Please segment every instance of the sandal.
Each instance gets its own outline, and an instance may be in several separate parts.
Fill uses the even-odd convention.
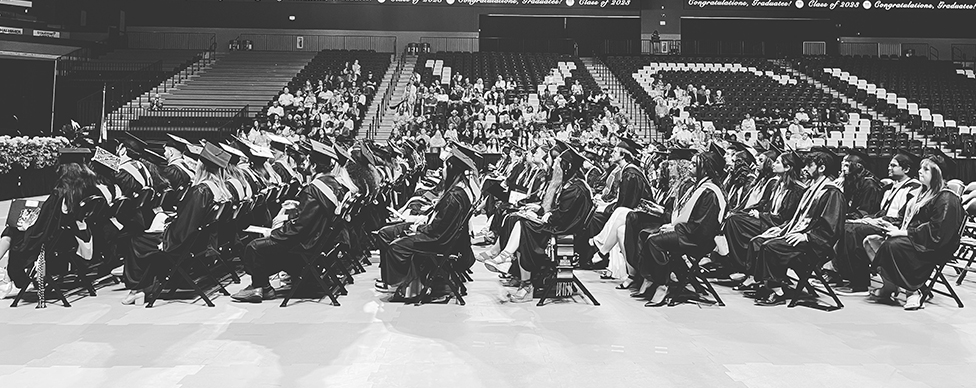
[[[629,277],[627,278],[626,278],[618,285],[615,288],[619,290],[625,290],[629,289],[634,282],[634,278]]]
[[[504,251],[503,251],[496,256],[490,259],[487,259],[484,263],[487,269],[493,272],[502,273],[507,273],[511,266],[512,262],[512,254]]]
[[[904,310],[909,311],[914,311],[919,310],[924,308],[922,301],[922,293],[918,291],[915,291],[907,297],[907,301],[904,306]]]
[[[603,280],[611,280],[615,279],[613,276],[613,272],[609,270],[602,270],[598,271],[600,274],[600,279]]]

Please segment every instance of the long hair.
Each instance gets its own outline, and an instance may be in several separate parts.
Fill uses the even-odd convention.
[[[668,174],[669,186],[668,198],[673,198],[676,200],[682,196],[686,191],[692,189],[696,183],[696,179],[692,173],[694,166],[691,160],[670,160],[668,164],[669,168]]]
[[[784,187],[788,187],[799,181],[800,171],[802,161],[793,154],[791,153],[782,153],[779,157],[784,167],[787,167],[786,171],[781,174],[779,184]]]
[[[696,168],[697,172],[696,177],[699,180],[706,177],[712,180],[713,183],[720,184],[721,180],[721,173],[715,163],[709,158],[701,154],[699,154],[694,156],[692,162]]]
[[[931,195],[933,196],[941,191],[945,187],[945,183],[942,170],[939,163],[935,162],[931,157],[925,159],[920,163],[920,167],[929,167],[931,174],[931,179],[929,184],[927,187],[923,182],[923,192],[922,196]]]
[[[764,180],[770,178],[774,175],[772,168],[773,161],[780,155],[775,151],[770,150],[760,154],[765,156],[765,160],[762,165],[758,165],[758,180]]]
[[[85,165],[76,163],[67,163],[59,166],[58,171],[59,177],[52,192],[61,197],[68,213],[73,212],[75,208],[83,198],[86,192],[90,192],[95,187],[97,178],[94,172]]]
[[[345,165],[349,176],[362,193],[372,193],[376,191],[376,179],[362,151],[358,149],[354,149],[351,154],[352,159]]]
[[[215,183],[211,186],[216,189],[214,193],[214,202],[220,202],[230,200],[232,197],[225,184],[224,183],[227,177],[227,175],[224,169],[204,163],[200,163],[197,168],[193,182],[194,187],[195,186],[205,182],[210,182]]]
[[[733,165],[729,174],[731,174],[730,185],[741,184],[747,183],[751,177],[752,173],[752,167],[744,154],[750,151],[738,151],[733,158]]]

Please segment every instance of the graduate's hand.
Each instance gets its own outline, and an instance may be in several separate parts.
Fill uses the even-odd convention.
[[[781,233],[782,231],[783,230],[779,227],[771,227],[764,232],[763,235],[776,235]]]
[[[670,224],[663,224],[659,229],[660,232],[669,232],[674,231],[674,225]]]
[[[808,241],[808,238],[806,234],[798,233],[794,233],[788,235],[784,237],[784,241],[792,246],[797,246],[799,243]]]
[[[753,218],[757,218],[759,217],[759,213],[758,210],[754,209],[749,211],[749,216]]]
[[[887,235],[890,237],[896,237],[907,236],[907,230],[897,229],[893,229],[893,228],[888,230]]]

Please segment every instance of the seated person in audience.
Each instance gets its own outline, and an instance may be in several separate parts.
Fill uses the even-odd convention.
[[[224,183],[224,172],[230,156],[217,146],[207,142],[200,154],[201,162],[197,168],[193,185],[179,203],[176,214],[167,220],[162,231],[152,230],[138,231],[132,238],[132,248],[134,255],[126,259],[125,270],[130,272],[136,269],[145,269],[137,275],[139,282],[130,288],[130,292],[121,302],[127,305],[142,304],[148,294],[153,292],[169,271],[170,263],[166,256],[185,254],[188,250],[201,249],[209,242],[209,238],[200,239],[202,245],[192,247],[187,245],[197,228],[204,224],[214,203],[229,201],[231,197]]]
[[[844,158],[840,168],[843,175],[843,190],[845,199],[847,203],[847,220],[857,219],[877,213],[880,206],[882,193],[879,181],[869,169],[867,164],[871,162],[870,157],[862,152],[852,149]]]
[[[369,71],[366,77],[363,82],[363,89],[366,94],[371,96],[375,93],[378,86],[378,82],[374,76],[372,71]]]
[[[755,121],[750,114],[746,113],[744,118],[741,123],[741,130],[744,131],[755,131],[756,129],[756,125]]]
[[[757,305],[768,306],[784,304],[789,297],[783,288],[788,283],[787,270],[803,265],[812,266],[822,266],[833,254],[833,247],[843,233],[844,217],[846,213],[846,203],[840,188],[833,181],[833,177],[839,170],[837,156],[824,147],[807,154],[803,172],[811,178],[811,184],[800,200],[797,210],[793,217],[782,225],[771,228],[758,237],[752,238],[747,256],[752,260],[753,275],[756,280],[763,282],[763,287],[755,294]]]
[[[55,267],[66,267],[62,259],[54,260],[61,255],[79,254],[79,243],[91,243],[91,233],[87,231],[87,224],[73,222],[74,214],[85,197],[101,194],[96,187],[97,177],[85,162],[91,155],[91,150],[82,148],[67,148],[59,150],[58,163],[58,178],[50,195],[42,202],[35,219],[24,218],[14,222],[15,227],[6,226],[0,236],[0,257],[9,252],[7,264],[7,274],[16,288],[6,294],[13,296],[32,282],[28,275],[42,249],[46,249],[45,255],[48,273],[54,272]],[[50,241],[63,225],[69,228],[55,241]],[[91,256],[82,258],[90,261]]]
[[[919,178],[921,186],[918,196],[910,200],[900,225],[886,225],[885,236],[871,236],[865,240],[864,245],[873,267],[877,267],[883,281],[883,287],[872,291],[871,297],[880,303],[895,304],[893,297],[901,289],[907,290],[908,296],[904,310],[916,310],[921,308],[923,295],[920,290],[932,275],[936,267],[950,259],[959,246],[961,232],[965,222],[965,216],[959,196],[945,186],[944,176],[950,174],[953,162],[942,155],[935,154],[927,157],[920,163]]]
[[[337,215],[349,193],[354,193],[357,189],[345,170],[344,165],[348,158],[345,150],[313,141],[310,154],[304,165],[312,174],[311,183],[304,187],[298,197],[297,211],[292,214],[279,215],[277,224],[282,221],[281,225],[273,229],[269,235],[252,241],[246,246],[242,260],[248,273],[251,277],[251,284],[239,292],[231,296],[235,301],[256,303],[275,298],[275,292],[270,283],[270,277],[284,270],[294,277],[302,272],[304,261],[290,252],[297,250],[307,251],[321,245],[322,239],[333,238],[332,231],[339,221]],[[283,216],[287,220],[279,220]]]
[[[638,260],[637,270],[644,282],[637,294],[649,299],[645,306],[656,307],[669,303],[671,299],[684,289],[688,269],[682,255],[691,255],[693,260],[711,251],[715,246],[714,238],[719,232],[726,208],[725,195],[716,183],[721,181],[725,165],[724,150],[712,143],[708,152],[696,155],[692,158],[693,175],[697,181],[696,186],[676,200],[669,224],[653,229],[645,229],[640,233],[643,246],[643,254]],[[669,287],[672,272],[679,281]]]
[[[148,110],[159,110],[163,109],[163,103],[161,98],[159,94],[157,93],[156,95],[155,93],[151,99],[150,97]]]
[[[880,209],[875,213],[860,218],[850,219],[845,223],[844,238],[837,246],[837,254],[832,261],[832,266],[841,278],[847,280],[847,286],[834,288],[836,292],[849,295],[867,292],[870,284],[870,263],[863,244],[866,237],[874,235],[883,235],[892,227],[901,225],[908,203],[915,197],[917,189],[922,185],[913,176],[917,168],[917,157],[905,151],[901,151],[891,159],[888,168],[889,178],[893,181],[880,199]]]
[[[728,259],[722,263],[734,280],[743,279],[742,284],[733,288],[736,290],[754,289],[755,280],[751,275],[745,276],[752,273],[751,262],[747,254],[751,239],[769,229],[782,224],[792,217],[805,190],[798,180],[803,160],[792,151],[773,157],[769,171],[773,175],[764,186],[768,189],[757,191],[762,194],[759,200],[728,216],[723,226],[725,241],[728,247]],[[768,157],[776,154],[764,154]],[[761,172],[761,176],[768,175]]]
[[[714,95],[712,99],[713,104],[719,106],[726,104],[726,99],[721,90],[716,90]]]
[[[280,118],[285,116],[285,111],[281,104],[280,99],[272,102],[272,106],[268,108],[266,114],[268,117],[275,116]]]
[[[810,122],[810,118],[808,114],[806,113],[805,108],[800,107],[798,110],[795,114],[794,117],[799,123],[804,124]]]
[[[420,290],[419,277],[421,268],[428,264],[417,259],[426,255],[459,253],[462,248],[470,247],[467,220],[474,202],[480,198],[481,193],[475,179],[469,178],[468,171],[476,172],[483,161],[482,156],[473,150],[465,147],[454,147],[449,153],[441,183],[443,190],[435,205],[430,209],[429,222],[406,222],[382,228],[379,233],[386,246],[381,252],[382,281],[376,283],[375,288],[381,292],[394,292],[403,285],[403,294],[397,297],[412,298],[418,296]],[[431,285],[431,302],[445,301],[451,297],[445,283]]]
[[[292,107],[294,103],[294,97],[291,93],[288,87],[285,87],[280,95],[278,96],[277,101],[283,109],[288,109]],[[279,115],[282,116],[284,115]]]
[[[575,234],[582,231],[586,217],[592,209],[592,198],[581,174],[583,158],[573,147],[569,147],[553,160],[553,175],[548,187],[542,198],[541,210],[546,212],[540,216],[537,211],[529,210],[520,211],[517,216],[507,216],[499,237],[499,247],[503,247],[497,256],[485,261],[486,267],[494,272],[507,273],[515,260],[514,255],[518,255],[517,261],[521,269],[520,278],[523,282],[517,291],[509,295],[508,300],[516,303],[532,301],[532,281],[538,282],[554,269],[556,263],[552,263],[546,253],[550,237],[567,234]]]

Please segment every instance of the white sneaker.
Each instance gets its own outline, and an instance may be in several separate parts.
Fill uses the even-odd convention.
[[[111,275],[114,277],[123,277],[124,275],[124,266],[120,266],[116,268],[115,268],[111,271]]]

